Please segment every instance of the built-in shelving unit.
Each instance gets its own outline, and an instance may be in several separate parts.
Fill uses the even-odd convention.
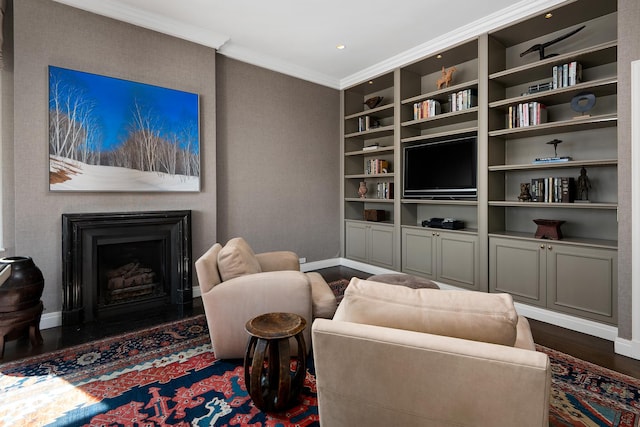
[[[493,292],[510,292],[518,301],[610,324],[616,324],[618,172],[617,111],[617,1],[577,0],[564,2],[552,10],[553,17],[532,16],[458,44],[343,91],[344,126],[343,139],[344,215],[345,227],[361,226],[358,232],[345,232],[346,257],[354,246],[354,237],[372,242],[363,213],[364,209],[383,209],[389,214],[380,226],[388,226],[393,262],[372,262],[465,288]],[[420,144],[472,136],[477,138],[477,198],[445,200],[403,197],[403,149]],[[590,185],[586,193],[567,190],[565,200],[525,201],[522,195],[523,184],[531,185],[539,178],[574,183],[586,171]],[[562,241],[537,240],[535,219],[561,220]],[[462,230],[436,230],[423,227],[421,222],[433,217],[453,217],[466,223]],[[554,67],[577,66],[576,81],[549,87],[544,85],[553,81]],[[452,96],[463,91],[476,95],[478,100],[462,109],[450,107]],[[574,111],[571,100],[592,93],[597,103],[587,112]],[[392,167],[384,173],[366,174],[366,162],[373,158],[387,160]],[[382,181],[394,182],[394,196],[390,199],[375,197],[375,185]],[[429,101],[439,104],[437,114],[416,115],[416,105]],[[533,116],[536,104],[535,115],[542,118],[525,123],[514,120],[515,111],[522,107]],[[575,34],[545,48],[545,59],[533,47],[577,30]],[[438,80],[449,67],[456,67],[450,86],[438,86]],[[364,130],[357,128],[363,117],[375,115],[377,128]],[[364,101],[373,96],[385,96],[382,104],[372,109],[365,108]],[[359,198],[357,194],[361,180],[371,187],[365,200]],[[569,157],[569,161],[534,163],[535,158]],[[357,259],[368,263],[372,257],[358,255]],[[453,275],[455,263],[462,273]],[[522,280],[528,273],[534,280]],[[359,247],[373,250],[361,242]]]
[[[395,240],[394,224],[396,216],[394,205],[397,178],[396,149],[395,138],[397,123],[395,119],[396,111],[396,103],[393,72],[391,72],[342,91],[342,106],[344,110],[343,155],[343,211],[346,241],[345,250],[347,257],[357,260],[389,268],[398,268],[397,257],[394,250]],[[375,223],[365,221],[365,210],[383,211],[382,220]],[[378,106],[370,109],[365,102],[373,97],[383,97]],[[362,182],[366,186],[367,191],[363,198],[359,193]],[[374,161],[384,170],[372,170],[371,165]]]

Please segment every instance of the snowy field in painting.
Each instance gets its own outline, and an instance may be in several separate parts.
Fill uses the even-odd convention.
[[[135,192],[186,191],[199,191],[199,177],[180,175],[171,175],[166,173],[141,171],[127,168],[96,165],[91,165],[57,156],[50,156],[50,190],[55,191],[104,191]]]

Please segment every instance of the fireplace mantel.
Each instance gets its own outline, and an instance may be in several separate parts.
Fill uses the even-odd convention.
[[[62,325],[75,325],[93,321],[98,319],[97,298],[97,249],[102,243],[121,240],[142,239],[152,238],[161,241],[167,253],[165,279],[168,284],[168,290],[165,305],[170,305],[182,313],[192,308],[192,287],[191,210],[182,210],[178,211],[164,211],[89,213],[62,214],[63,298]],[[136,310],[154,308],[148,304],[140,303]]]

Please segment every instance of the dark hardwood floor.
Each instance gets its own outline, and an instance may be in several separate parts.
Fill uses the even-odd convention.
[[[42,346],[33,349],[26,337],[5,343],[4,356],[0,363],[4,363],[60,349],[127,332],[145,328],[178,319],[185,316],[175,312],[156,312],[152,313],[141,313],[137,316],[85,325],[80,327],[59,327],[42,330],[44,342]],[[535,342],[539,344],[624,374],[640,379],[640,361],[615,354],[612,342],[542,322],[530,319],[531,327]],[[318,270],[328,282],[351,277],[367,278],[371,274],[341,266]],[[192,311],[187,316],[204,313],[200,299],[195,299]]]

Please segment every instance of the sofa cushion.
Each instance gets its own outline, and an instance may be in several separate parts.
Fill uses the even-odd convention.
[[[426,289],[414,289],[353,278],[346,290],[344,298],[338,307],[334,319],[345,321],[428,333],[484,342],[513,346],[516,340],[518,317],[511,296],[507,294],[491,294],[482,292]]]
[[[262,271],[259,263],[252,249],[244,239],[239,237],[229,240],[227,243],[220,251],[217,259],[220,276],[223,282],[240,276],[259,273]]]

